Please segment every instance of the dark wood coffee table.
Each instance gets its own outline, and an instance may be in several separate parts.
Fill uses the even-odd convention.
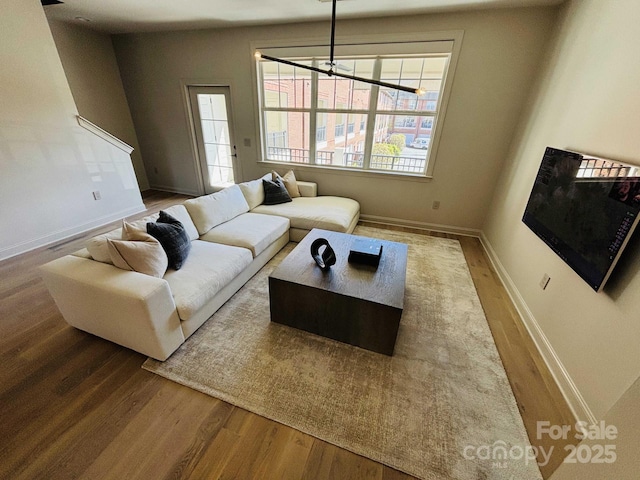
[[[269,276],[269,288],[271,321],[286,325],[383,354],[392,355],[403,310],[408,246],[401,243],[379,240],[383,246],[379,267],[349,263],[347,259],[353,240],[364,237],[317,229],[313,229]],[[322,271],[316,264],[310,254],[310,245],[316,238],[326,238],[336,253],[337,261],[328,271]]]

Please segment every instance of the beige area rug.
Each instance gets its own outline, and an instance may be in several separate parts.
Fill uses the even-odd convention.
[[[424,479],[541,479],[535,460],[526,459],[530,444],[458,241],[358,226],[356,234],[407,243],[409,250],[405,306],[393,358],[269,322],[268,275],[296,245],[290,243],[275,257],[164,363],[149,359],[144,364],[145,369],[394,468]]]

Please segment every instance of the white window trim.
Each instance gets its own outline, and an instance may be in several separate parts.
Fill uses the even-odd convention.
[[[461,47],[464,34],[464,30],[452,30],[436,32],[353,36],[337,36],[335,42],[335,55],[341,57],[341,47],[349,46],[348,55],[356,55],[360,46],[366,51],[375,45],[379,54],[438,53],[434,51],[425,51],[425,45],[416,45],[416,51],[412,52],[408,45],[429,43],[434,49],[440,48],[442,54],[442,42],[451,42],[449,64],[444,80],[443,94],[440,99],[438,125],[432,137],[430,158],[424,174],[410,174],[400,172],[339,168],[340,172],[375,176],[390,175],[394,177],[414,177],[428,179],[432,178],[436,163],[439,147]],[[328,54],[327,38],[316,37],[293,40],[260,40],[250,42],[249,58],[253,59],[253,54],[256,50],[279,57],[290,57]],[[260,116],[259,78],[256,62],[251,61],[252,69],[256,134],[259,145],[258,163],[282,165],[280,163],[267,161],[262,140],[262,122]],[[306,168],[331,170],[331,167],[296,163],[295,168]],[[404,47],[402,51],[398,50],[400,46]],[[311,143],[316,139],[312,135]],[[382,49],[386,45],[390,49]]]

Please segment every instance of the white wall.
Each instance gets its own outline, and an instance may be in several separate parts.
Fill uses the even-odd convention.
[[[640,117],[640,62],[638,57],[640,4],[637,0],[575,0],[568,3],[555,46],[548,60],[548,68],[523,120],[497,188],[484,229],[487,239],[503,268],[516,300],[530,325],[543,345],[543,350],[564,389],[575,383],[574,407],[580,412],[580,400],[584,400],[583,411],[600,419],[608,411],[640,375],[640,232],[603,293],[595,293],[520,221],[545,148],[549,146],[572,149],[640,165],[640,136],[637,131]],[[545,291],[537,285],[545,272],[552,278]],[[563,367],[568,374],[563,379]]]
[[[464,30],[464,39],[442,135],[433,181],[396,180],[388,176],[355,176],[347,173],[313,169],[296,169],[299,179],[318,181],[320,193],[350,196],[360,201],[363,215],[398,219],[418,225],[443,224],[465,229],[479,229],[485,217],[497,176],[534,77],[547,39],[555,25],[557,9],[553,8],[484,10],[476,12],[339,21],[336,28],[337,35],[399,34]],[[114,36],[114,45],[151,186],[195,194],[200,192],[180,82],[191,81],[230,84],[238,149],[244,180],[256,178],[270,168],[258,164],[258,128],[256,122],[251,42],[312,38],[328,39],[329,24],[323,22],[259,27]],[[441,200],[440,210],[431,210],[432,200]],[[251,141],[251,147],[242,146],[245,139]]]
[[[50,19],[49,24],[76,105],[80,115],[133,147],[131,158],[141,192],[147,190],[149,186],[136,134],[123,87],[110,35],[105,34],[67,23]]]
[[[640,458],[638,454],[640,450],[640,416],[637,411],[640,404],[640,380],[638,380],[624,394],[604,417],[605,427],[609,429],[609,433],[598,434],[594,429],[595,438],[583,440],[578,448],[582,459],[592,458],[602,452],[601,447],[609,447],[609,452],[614,452],[615,460],[611,463],[598,463],[588,462],[562,463],[549,479],[551,480],[601,480],[605,479],[626,480],[637,480],[640,472]],[[613,458],[610,454],[601,458]],[[612,427],[618,431],[613,435]]]
[[[0,225],[0,259],[61,239],[84,230],[142,210],[143,206],[129,155],[78,126],[76,119],[77,110],[40,2],[36,0],[10,0],[3,2],[0,23],[0,145]],[[92,193],[95,189],[101,192],[102,200],[94,201]]]

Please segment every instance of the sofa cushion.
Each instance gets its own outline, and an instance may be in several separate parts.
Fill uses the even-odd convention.
[[[317,184],[314,182],[296,181],[297,185],[300,195],[304,197],[314,197],[318,195],[317,188]]]
[[[166,254],[167,254],[169,267],[177,270],[181,268],[189,253],[191,246],[191,241],[182,223],[164,211],[160,211],[157,222],[148,222],[146,225],[147,232],[159,241]]]
[[[238,185],[233,185],[216,193],[185,201],[184,204],[192,219],[200,235],[204,234],[212,228],[241,214],[249,211],[249,207],[241,190]]]
[[[263,203],[265,196],[264,190],[262,182],[263,179],[271,179],[273,174],[269,173],[258,179],[247,182],[240,183],[239,186],[248,204],[250,209],[252,209],[259,205]]]
[[[289,218],[291,228],[309,230],[316,228],[341,232],[347,232],[354,219],[359,213],[359,202],[344,197],[321,196],[319,197],[304,197],[294,198],[291,202],[272,206],[262,205],[255,208],[251,213],[258,213],[283,216]]]
[[[288,231],[290,223],[287,218],[271,215],[256,214],[251,212],[239,216],[214,228],[201,237],[202,240],[247,248],[251,250],[253,257],[257,256],[276,240]]]
[[[192,243],[190,255],[180,270],[169,270],[163,278],[169,283],[180,319],[184,321],[190,318],[249,265],[252,261],[251,251],[245,248],[230,246],[195,239]]]
[[[133,271],[157,277],[161,279],[167,270],[168,262],[167,255],[158,240],[143,230],[137,228],[123,221],[123,240],[107,239],[107,245],[112,262],[115,266],[124,270]]]
[[[279,177],[274,180],[262,179],[265,194],[264,205],[274,205],[289,202],[292,200],[281,178]]]
[[[182,223],[191,241],[199,238],[199,233],[191,218],[191,217],[186,208],[183,204],[178,204],[163,210],[164,212],[173,217]],[[142,219],[131,222],[130,223],[138,228],[145,229],[148,222],[156,222],[159,217],[159,213],[155,213],[144,217]]]
[[[199,238],[199,234],[197,229],[192,220],[185,206],[181,204],[175,205],[164,210],[165,213],[173,217],[182,223],[187,234],[190,240],[195,240]],[[160,215],[158,214],[154,215],[153,214],[154,220]]]

